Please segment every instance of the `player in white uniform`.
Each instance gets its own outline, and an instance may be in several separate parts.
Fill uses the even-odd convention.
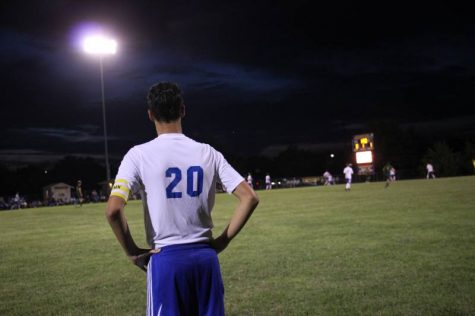
[[[394,181],[392,182],[396,181],[396,169],[393,167],[392,167],[389,172],[391,181]]]
[[[246,179],[248,184],[252,189],[253,187],[253,179],[251,173],[248,173],[247,179]]]
[[[271,190],[272,188],[272,184],[270,175],[267,173],[265,177],[266,190]]]
[[[323,175],[325,182],[324,184],[327,185],[332,185],[333,183],[333,178],[329,171],[325,171]]]
[[[176,84],[168,83],[159,83],[151,87],[148,97],[149,116],[155,125],[158,137],[151,141],[134,147],[125,155],[119,169],[108,203],[106,215],[115,234],[130,260],[142,269],[147,271],[147,315],[172,315],[183,314],[224,315],[224,294],[217,253],[224,250],[245,224],[259,202],[255,193],[238,173],[228,164],[223,155],[207,144],[198,143],[182,134],[181,120],[184,116],[185,109],[180,90]],[[138,248],[132,237],[124,213],[124,209],[129,193],[135,190],[140,190],[143,202],[146,234],[149,249]],[[216,181],[221,183],[228,193],[232,193],[238,198],[239,202],[229,223],[221,234],[215,240],[212,236],[213,223],[211,213],[215,200]]]
[[[426,168],[427,170],[427,174],[426,178],[428,179],[432,178],[435,179],[435,174],[433,165],[431,163],[427,163]]]
[[[350,191],[351,189],[351,185],[353,170],[351,167],[351,164],[349,164],[344,168],[343,172],[345,176],[346,184],[345,189],[346,191]]]

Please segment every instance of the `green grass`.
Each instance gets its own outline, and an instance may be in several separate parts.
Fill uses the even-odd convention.
[[[220,257],[224,281],[227,315],[475,315],[475,177],[445,178],[447,179],[399,181],[384,189],[384,183],[354,184],[351,192],[345,192],[343,186],[302,188],[259,192],[261,203],[247,226]],[[145,308],[145,274],[127,261],[104,217],[105,204],[90,204],[78,209],[72,206],[0,212],[0,315],[143,315]],[[214,211],[215,234],[221,230],[231,215],[235,202],[232,196],[219,194]],[[144,245],[143,220],[140,202],[132,201],[126,211],[131,229],[137,241]]]

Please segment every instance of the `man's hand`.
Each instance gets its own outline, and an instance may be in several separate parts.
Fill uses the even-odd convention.
[[[128,256],[129,260],[135,265],[145,272],[147,272],[147,267],[150,260],[150,258],[153,254],[161,252],[160,251],[160,249],[145,249],[139,248],[136,253],[133,254]]]
[[[106,212],[106,216],[111,227],[115,235],[128,257],[130,261],[141,269],[146,272],[148,263],[152,254],[160,252],[160,250],[139,248],[134,241],[130,232],[124,212],[125,202],[123,198],[116,196],[110,196],[107,206]]]
[[[224,233],[217,238],[215,239],[211,239],[210,242],[211,247],[215,249],[218,254],[224,250],[229,244],[230,240],[229,240]]]

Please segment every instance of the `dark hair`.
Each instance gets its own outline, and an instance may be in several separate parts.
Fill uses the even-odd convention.
[[[180,89],[177,84],[169,82],[159,82],[150,88],[147,99],[148,106],[154,118],[158,121],[168,123],[172,121],[176,121],[181,115],[184,104]]]

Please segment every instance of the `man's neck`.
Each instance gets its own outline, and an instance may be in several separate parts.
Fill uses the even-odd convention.
[[[156,130],[158,136],[162,134],[175,133],[182,133],[181,119],[177,119],[179,120],[167,123],[165,122],[154,121]]]

